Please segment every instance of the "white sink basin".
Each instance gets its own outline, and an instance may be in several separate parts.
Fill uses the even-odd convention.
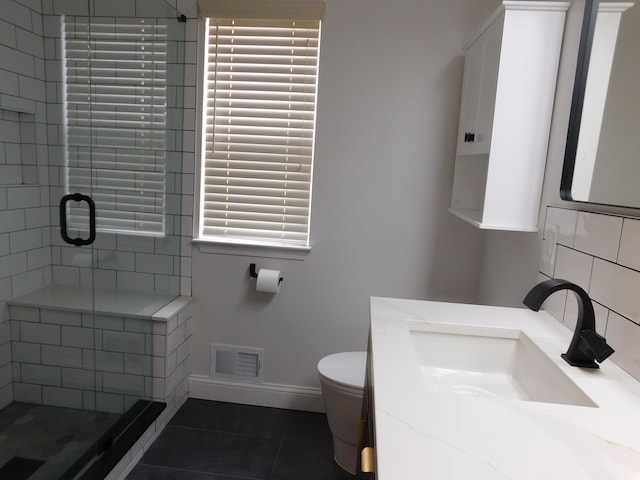
[[[425,329],[411,330],[411,336],[417,355],[424,384],[428,391],[445,393],[513,399],[591,407],[597,406],[532,340],[519,330],[488,328],[448,325],[443,328],[433,325]]]

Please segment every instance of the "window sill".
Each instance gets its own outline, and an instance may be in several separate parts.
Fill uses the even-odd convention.
[[[311,250],[311,246],[292,246],[254,243],[250,243],[239,241],[216,241],[200,238],[193,238],[192,243],[196,245],[201,253],[230,255],[267,258],[275,258],[293,260],[304,260]]]

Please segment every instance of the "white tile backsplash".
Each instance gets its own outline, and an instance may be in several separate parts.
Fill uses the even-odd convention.
[[[617,263],[633,269],[640,270],[640,220],[636,219],[624,218]]]
[[[617,351],[610,358],[640,381],[640,219],[617,215],[571,210],[555,207],[547,207],[545,231],[550,224],[559,225],[556,262],[551,276],[547,259],[541,259],[541,275],[562,278],[575,282],[586,290],[594,302],[597,332],[605,335],[609,344]],[[576,325],[577,304],[571,295],[553,294],[543,306],[547,311],[571,329]]]
[[[622,228],[623,218],[610,215],[605,215],[587,212],[578,212],[574,246],[578,250],[607,260],[616,261],[620,241],[620,237]]]
[[[554,277],[568,280],[582,287],[585,291],[589,291],[589,286],[593,261],[593,257],[589,255],[567,247],[559,245],[557,249],[555,272]]]
[[[640,379],[640,355],[638,355],[638,345],[640,345],[640,325],[635,323],[614,312],[610,312],[606,333],[607,340],[616,350],[611,359],[635,377]]]
[[[594,300],[604,305],[622,315],[636,322],[640,322],[640,272],[626,268],[622,266],[596,258],[594,264],[592,283],[589,293]]]

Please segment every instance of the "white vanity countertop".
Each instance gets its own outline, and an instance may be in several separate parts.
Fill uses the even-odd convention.
[[[613,363],[615,354],[602,364],[599,370],[582,369],[569,366],[560,356],[568,347],[572,333],[547,313],[522,309],[372,297],[371,302],[371,341],[376,437],[377,479],[382,480],[542,479],[547,480],[640,480],[640,383]],[[429,392],[424,387],[409,329],[427,323],[461,324],[521,330],[532,340],[597,404],[597,408],[517,400],[512,400]]]

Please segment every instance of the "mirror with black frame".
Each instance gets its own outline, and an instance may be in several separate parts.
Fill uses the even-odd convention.
[[[609,2],[597,0],[586,0],[583,23],[561,183],[561,198],[565,200],[629,207],[640,208],[640,53],[640,7],[639,2]]]

